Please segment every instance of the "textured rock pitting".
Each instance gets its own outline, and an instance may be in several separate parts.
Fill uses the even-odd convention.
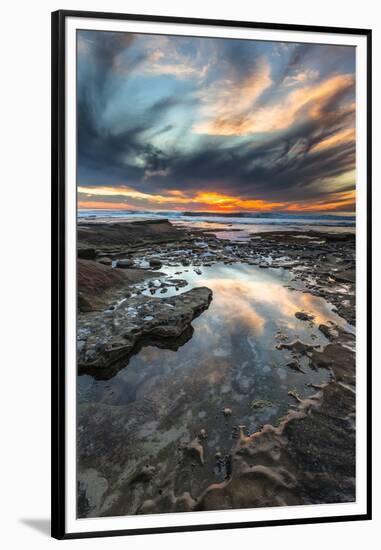
[[[128,358],[133,352],[135,348],[143,339],[148,346],[151,340],[162,340],[178,338],[187,330],[193,319],[209,307],[212,297],[212,291],[206,287],[199,287],[179,295],[168,298],[150,298],[140,295],[133,299],[126,299],[112,311],[108,310],[93,316],[88,324],[88,328],[84,327],[79,337],[82,343],[78,348],[78,367],[105,368],[124,358]]]

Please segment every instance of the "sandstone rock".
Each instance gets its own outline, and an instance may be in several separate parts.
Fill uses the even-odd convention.
[[[107,257],[103,257],[99,259],[98,258],[98,262],[104,265],[111,265],[112,263],[112,262],[111,258]]]
[[[112,294],[122,287],[136,283],[148,277],[152,276],[152,271],[137,269],[119,270],[103,264],[99,261],[87,260],[77,260],[78,305],[79,312],[87,312],[96,311],[105,307],[110,304]]]

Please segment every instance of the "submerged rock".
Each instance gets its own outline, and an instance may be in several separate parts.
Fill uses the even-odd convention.
[[[338,333],[337,328],[333,327],[335,326],[330,326],[322,324],[320,324],[318,328],[330,341],[334,340],[338,337]]]
[[[247,436],[243,427],[239,427],[240,434],[232,453],[223,459],[220,450],[215,453],[217,464],[226,461],[226,478],[220,483],[211,483],[191,504],[190,510],[197,511],[315,504],[355,502],[355,486],[355,425],[353,421],[355,409],[355,393],[354,389],[355,357],[353,352],[336,344],[329,344],[324,351],[315,352],[328,360],[335,359],[332,365],[334,377],[330,382],[316,388],[319,392],[303,400],[293,389],[289,393],[297,402],[296,409],[289,412],[276,427],[267,424],[259,431]],[[152,511],[163,511],[164,499],[150,501]],[[192,442],[188,447],[194,458],[199,455],[200,448]],[[165,512],[176,511],[174,499],[172,503],[165,502]],[[177,496],[176,500],[186,498],[184,493]]]
[[[203,447],[197,438],[193,440],[190,443],[184,447],[184,450],[187,456],[188,456],[192,459],[194,459],[201,465],[205,464],[204,463],[204,451]]]
[[[297,354],[300,355],[306,355],[310,353],[315,349],[319,347],[318,345],[313,345],[305,343],[298,339],[294,341],[289,343],[281,343],[277,345],[277,349],[285,349],[293,351]]]
[[[301,367],[298,361],[290,361],[286,366],[291,369],[295,371],[297,371],[301,373],[305,374],[305,372]]]
[[[181,288],[186,286],[189,284],[188,281],[184,279],[168,278],[164,284],[163,282],[164,285],[169,286],[174,286],[178,288]]]
[[[279,365],[281,374],[288,368],[306,375],[287,373],[287,377],[299,378],[298,391],[285,382],[282,391],[291,411],[277,410],[281,403],[258,399],[248,403],[252,397],[272,397],[272,393],[251,393],[243,400],[248,415],[243,414],[233,395],[228,397],[229,384],[218,401],[209,403],[207,369],[195,353],[187,364],[180,364],[176,375],[161,380],[162,373],[155,369],[147,379],[146,369],[139,369],[137,390],[132,384],[121,385],[114,400],[82,404],[79,414],[80,423],[78,432],[80,455],[79,463],[83,469],[93,464],[110,485],[109,492],[104,492],[103,481],[97,477],[101,491],[96,495],[97,513],[105,516],[256,507],[337,502],[350,502],[355,496],[354,444],[355,382],[353,343],[350,336],[341,336],[336,327],[320,325],[315,338],[329,345],[313,346],[310,340],[303,342],[304,334],[276,334],[277,349],[289,351]],[[212,259],[198,241],[191,245],[174,241],[162,246],[139,245],[136,236],[127,244],[120,237],[124,231],[115,226],[105,229],[110,240],[119,237],[120,249],[103,248],[104,257],[121,258],[133,254],[136,262],[148,269],[150,256],[159,255],[165,266],[192,265],[183,269],[184,276],[195,268],[220,262],[231,264],[244,262],[269,268],[281,267],[289,269],[295,279],[289,284],[326,299],[350,322],[354,317],[354,284],[335,284],[335,275],[351,269],[352,237],[343,242],[334,235],[326,243],[315,241],[310,248],[312,234],[301,238],[300,232],[257,236],[251,243],[222,245],[208,236],[209,247],[217,253]],[[152,276],[162,284],[141,284],[123,304],[126,293],[106,305],[110,311],[79,315],[78,356],[87,362],[79,367],[98,379],[111,378],[114,373],[128,364],[128,358],[147,344],[167,349],[176,349],[191,338],[194,330],[190,322],[179,337],[177,330],[187,319],[174,315],[189,309],[187,304],[162,297],[169,286],[181,287],[180,283],[155,272]],[[79,512],[82,518],[95,514],[95,502],[91,487],[82,482],[79,491]],[[299,328],[304,331],[312,327],[305,312],[296,311],[309,303],[296,301],[290,315],[301,314]],[[323,384],[309,384],[311,369],[327,368]],[[224,380],[227,359],[211,354],[214,367]],[[150,455],[143,446],[152,436],[160,447]],[[108,274],[126,277],[136,269],[108,269]],[[233,407],[235,422],[221,414],[226,403]],[[302,386],[304,381],[318,393],[307,398]],[[243,394],[248,376],[242,374],[239,394]],[[160,319],[162,310],[172,310],[173,316]],[[205,416],[195,415],[200,399]],[[79,294],[79,300],[86,308],[86,295]],[[138,294],[156,293],[155,298]],[[334,267],[340,258],[339,272]],[[97,260],[101,257],[97,243]],[[148,356],[156,350],[146,350]],[[211,377],[211,384],[219,384]]]
[[[300,320],[305,321],[310,321],[314,319],[314,316],[310,314],[305,313],[305,312],[300,311],[295,313],[295,317]]]

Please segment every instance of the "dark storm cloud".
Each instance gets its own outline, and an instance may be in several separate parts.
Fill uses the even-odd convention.
[[[157,188],[162,192],[169,187],[176,188],[176,181],[186,181],[192,189],[207,190],[213,181],[213,188],[221,192],[247,197],[254,196],[261,199],[292,200],[302,198],[311,198],[319,196],[322,190],[319,186],[313,187],[316,180],[337,176],[350,169],[354,168],[355,158],[353,145],[343,145],[317,153],[309,154],[307,146],[298,157],[289,157],[288,153],[298,141],[294,139],[280,139],[269,144],[267,148],[262,147],[260,152],[247,148],[244,152],[240,146],[222,150],[214,147],[200,151],[191,155],[174,158],[168,162],[171,167],[172,183],[167,181]]]
[[[119,54],[127,49],[132,44],[135,39],[135,35],[132,33],[124,33],[105,31],[78,31],[77,39],[79,48],[83,47],[87,47],[89,52],[93,59],[97,63],[99,73],[106,75],[113,69],[115,60]]]
[[[146,43],[143,39],[129,33],[109,33],[85,31],[79,35],[79,53],[77,99],[78,123],[78,172],[81,185],[132,185],[143,192],[164,194],[168,191],[180,190],[185,193],[212,189],[224,193],[273,201],[304,200],[321,197],[322,192],[321,181],[337,177],[355,168],[355,146],[353,140],[333,142],[337,133],[354,126],[353,111],[341,108],[343,102],[348,102],[353,94],[353,81],[331,92],[319,105],[317,116],[309,115],[310,103],[302,104],[294,121],[284,128],[270,130],[253,140],[251,136],[197,135],[191,132],[192,117],[200,116],[200,98],[194,90],[198,85],[194,76],[184,77],[183,58],[175,65],[166,61],[165,51],[143,47]],[[214,49],[218,63],[210,69],[216,81],[228,78],[236,84],[238,103],[241,85],[249,75],[255,74],[267,51],[252,42],[240,40],[218,40]],[[305,63],[319,56],[319,47],[315,45],[296,45],[282,57],[280,68],[273,67],[274,81],[260,106],[265,108],[274,87],[297,73]],[[154,62],[163,64],[165,75],[143,81],[139,89],[136,69]],[[109,111],[119,106],[121,115],[112,118]],[[317,148],[318,143],[333,139],[329,147]],[[339,59],[350,54],[340,51]],[[183,136],[179,134],[178,128],[184,128]],[[328,188],[323,191],[329,196],[330,192]]]
[[[292,49],[291,50],[287,63],[284,69],[280,76],[279,83],[283,81],[287,77],[293,75],[295,72],[300,70],[304,63],[313,52],[316,47],[312,44],[296,44],[288,46]]]
[[[235,78],[240,79],[244,78],[249,73],[255,71],[260,54],[255,44],[255,43],[245,40],[236,40],[229,40],[231,41],[221,40],[217,43],[217,58],[219,62],[226,63],[229,67],[229,71]]]

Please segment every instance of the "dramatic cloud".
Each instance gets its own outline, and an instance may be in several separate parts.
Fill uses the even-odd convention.
[[[132,34],[96,31],[79,31],[77,42],[78,68],[77,104],[78,110],[78,181],[80,206],[89,208],[100,207],[179,210],[259,210],[352,211],[355,198],[355,51],[352,47],[278,43],[206,38]]]
[[[257,100],[265,90],[271,86],[272,82],[270,76],[270,68],[267,63],[262,62],[255,72],[247,75],[242,80],[238,81],[229,79],[212,83],[209,87],[200,92],[200,99],[203,104],[202,114],[207,120],[207,122],[196,123],[192,129],[195,133],[203,133],[215,135],[236,135],[252,133],[251,129],[254,125],[251,117]]]

